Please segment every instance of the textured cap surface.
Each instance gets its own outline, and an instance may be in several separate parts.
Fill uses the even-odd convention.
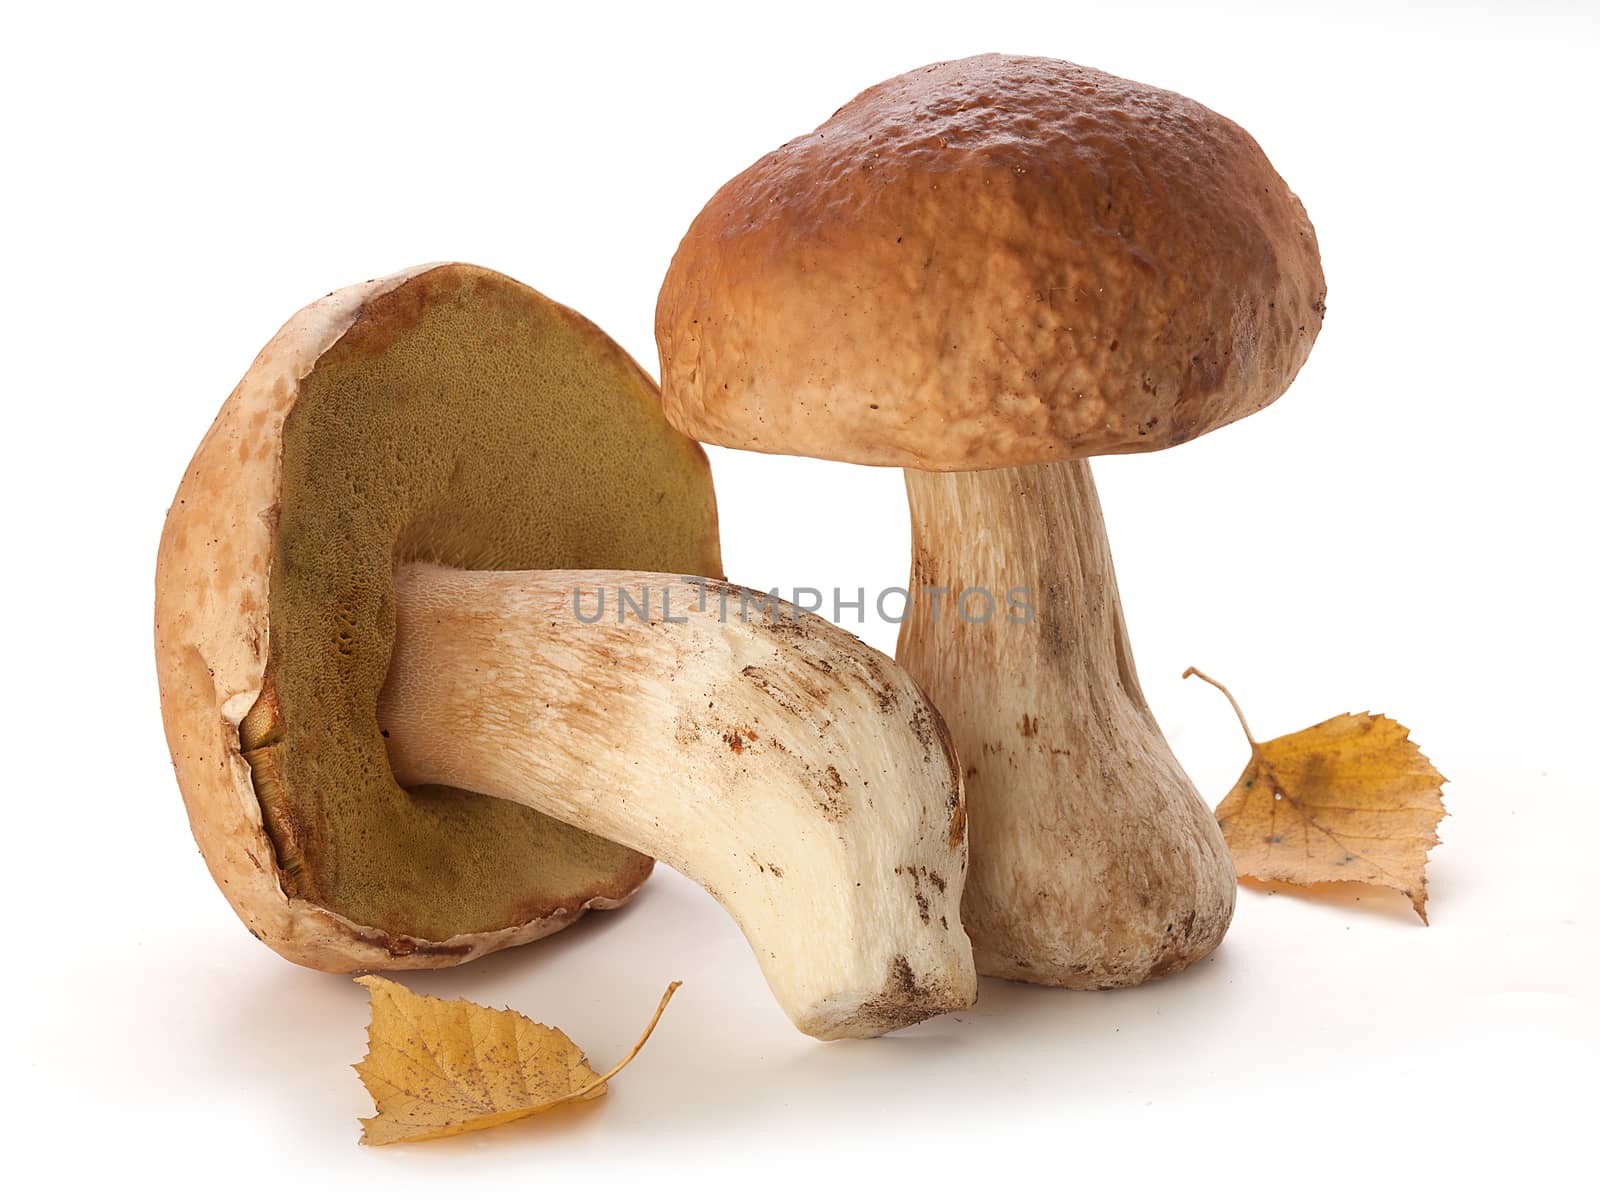
[[[724,186],[695,220],[675,256],[659,297],[656,321],[665,409],[673,424],[697,439],[745,449],[932,470],[965,470],[1170,447],[1247,415],[1274,401],[1294,378],[1320,329],[1325,291],[1314,232],[1305,212],[1250,136],[1232,122],[1181,96],[1058,60],[988,55],[921,68],[864,91],[816,130],[779,148]]]

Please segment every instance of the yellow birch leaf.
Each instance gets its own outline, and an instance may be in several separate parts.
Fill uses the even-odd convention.
[[[1215,812],[1240,877],[1302,885],[1331,882],[1352,882],[1393,888],[1408,897],[1421,921],[1427,925],[1425,868],[1428,851],[1439,842],[1435,827],[1446,812],[1441,798],[1444,779],[1410,738],[1408,729],[1384,715],[1345,713],[1303,730],[1260,743],[1256,742],[1237,702],[1223,685],[1192,667],[1185,671],[1217,687],[1229,699],[1251,745],[1251,758],[1238,781]]]
[[[604,1093],[607,1081],[632,1060],[654,1029],[679,982],[670,984],[646,1030],[629,1053],[604,1076],[592,1070],[585,1055],[561,1030],[539,1024],[514,1011],[489,1009],[463,1000],[447,1001],[419,994],[379,976],[361,976],[355,981],[369,990],[371,1016],[366,1057],[354,1067],[378,1109],[375,1116],[362,1119],[364,1144],[383,1145],[447,1137],[511,1122],[546,1111],[567,1102],[594,1098]]]

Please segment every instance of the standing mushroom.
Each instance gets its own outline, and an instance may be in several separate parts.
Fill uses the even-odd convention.
[[[890,661],[819,618],[772,608],[723,618],[728,586],[692,577],[720,575],[714,499],[703,451],[666,426],[650,379],[593,324],[514,281],[478,268],[448,263],[338,291],[295,315],[263,351],[221,412],[186,473],[163,532],[157,572],[156,645],[166,732],[193,829],[215,879],[253,933],[290,959],[325,971],[443,966],[552,933],[591,907],[616,907],[642,883],[654,854],[708,887],[742,926],[777,997],[800,1029],[820,1037],[869,1036],[972,1001],[976,979],[957,913],[966,859],[961,786],[942,725],[911,679]]]
[[[1214,820],[1169,750],[1138,687],[1087,456],[1170,448],[1262,408],[1288,388],[1321,327],[1324,287],[1314,233],[1302,207],[1243,129],[1189,99],[1057,60],[991,55],[922,68],[865,91],[812,133],[785,144],[724,186],[693,222],[669,269],[656,310],[666,412],[681,431],[729,447],[906,468],[914,541],[911,612],[900,633],[899,656],[948,720],[965,768],[974,854],[962,911],[982,973],[1072,987],[1115,987],[1177,970],[1209,952],[1222,939],[1234,909],[1234,870]]]

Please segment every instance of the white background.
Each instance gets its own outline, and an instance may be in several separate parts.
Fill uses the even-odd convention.
[[[1590,1162],[1597,1041],[1595,583],[1595,8],[1591,5],[1009,4],[971,4],[485,8],[479,6],[7,10],[0,29],[4,260],[5,759],[4,1180],[43,1188],[156,1186],[168,1194],[544,1194],[631,1182],[656,1194],[1379,1193],[1402,1186],[1557,1185]],[[654,294],[679,235],[719,183],[876,80],[929,61],[995,49],[1066,57],[1190,94],[1250,128],[1314,217],[1329,279],[1328,324],[1300,381],[1269,411],[1177,450],[1097,466],[1142,680],[1176,751],[1207,797],[1221,798],[1247,757],[1235,720],[1216,692],[1178,676],[1192,662],[1230,682],[1263,736],[1368,707],[1402,719],[1450,780],[1427,929],[1394,897],[1355,890],[1316,900],[1247,890],[1222,951],[1179,978],[1124,993],[1080,994],[987,982],[977,1009],[869,1044],[815,1045],[788,1027],[730,921],[704,894],[662,869],[635,906],[533,947],[407,982],[558,1022],[604,1067],[628,1047],[668,978],[687,981],[651,1044],[603,1101],[513,1128],[416,1148],[358,1148],[365,994],[351,982],[290,967],[248,937],[210,881],[189,836],[160,729],[150,643],[153,561],[162,514],[197,439],[260,345],[293,310],[330,289],[421,261],[456,257],[501,269],[582,310],[651,367]],[[898,473],[714,451],[728,573],[747,584],[888,588],[907,576],[907,517]],[[868,623],[861,635],[892,649],[894,629]]]

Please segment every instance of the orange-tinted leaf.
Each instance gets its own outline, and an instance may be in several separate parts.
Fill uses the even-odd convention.
[[[1386,716],[1367,713],[1341,715],[1295,733],[1257,744],[1230,692],[1214,680],[1193,668],[1186,671],[1218,687],[1232,703],[1251,746],[1251,759],[1237,782],[1215,811],[1241,877],[1303,885],[1328,882],[1354,882],[1394,888],[1409,898],[1420,919],[1427,923],[1425,867],[1428,852],[1438,841],[1436,826],[1446,812],[1441,799],[1444,779],[1409,737],[1409,730]]]
[[[511,1010],[492,1010],[463,1000],[447,1001],[419,994],[381,977],[365,976],[356,979],[372,994],[368,1054],[355,1068],[377,1107],[376,1116],[362,1119],[364,1144],[379,1145],[435,1139],[487,1128],[541,1113],[566,1102],[597,1097],[606,1091],[606,1082],[631,1061],[655,1027],[678,983],[668,986],[654,1017],[631,1052],[604,1076],[592,1071],[583,1052],[560,1030],[534,1022]]]

